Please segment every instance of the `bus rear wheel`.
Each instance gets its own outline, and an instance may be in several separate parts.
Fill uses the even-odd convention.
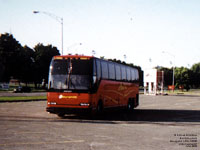
[[[134,108],[134,99],[129,99],[127,106],[127,110],[128,112],[132,112]]]

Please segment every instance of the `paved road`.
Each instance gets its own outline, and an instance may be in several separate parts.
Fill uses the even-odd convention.
[[[121,150],[190,150],[200,150],[200,97],[176,96],[150,96],[140,95],[140,105],[134,113],[130,114],[123,112],[115,112],[107,114],[101,118],[93,120],[86,116],[75,116],[71,115],[67,116],[62,120],[55,115],[45,112],[46,102],[42,101],[36,102],[0,103],[0,150],[34,150],[38,149],[45,150]]]

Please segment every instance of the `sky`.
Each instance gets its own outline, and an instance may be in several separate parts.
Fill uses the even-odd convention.
[[[106,58],[115,58],[140,66],[144,69],[151,68],[157,66],[170,67],[175,66],[180,67],[182,66],[190,68],[193,64],[200,62],[200,0],[27,0],[0,0],[0,34],[9,33],[13,34],[14,38],[20,42],[22,46],[26,45],[32,48],[39,43],[46,45],[51,44],[56,47],[61,51],[61,23],[54,17],[63,18],[63,43],[64,55],[69,53],[73,54],[94,55],[97,57],[103,56]],[[33,11],[39,11],[40,13],[34,15]]]

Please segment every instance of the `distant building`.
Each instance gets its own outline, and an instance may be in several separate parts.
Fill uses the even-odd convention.
[[[164,82],[164,71],[159,71],[156,69],[148,69],[144,71],[144,94],[148,95],[152,95],[163,94]]]

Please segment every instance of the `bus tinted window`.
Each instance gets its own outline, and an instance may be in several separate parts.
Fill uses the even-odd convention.
[[[54,59],[51,64],[51,70],[49,78],[49,84],[50,84],[49,88],[53,89],[57,89],[78,90],[88,90],[91,85],[91,83],[92,79],[91,79],[93,72],[93,64],[92,59],[79,59],[70,58],[66,59]]]
[[[107,79],[108,79],[108,69],[107,62],[103,61],[101,61],[102,74],[102,78]]]
[[[126,80],[126,70],[125,66],[121,66],[122,79],[122,80]]]
[[[121,73],[120,66],[116,64],[115,63],[116,76],[116,80],[121,80]]]
[[[109,70],[109,79],[115,79],[115,70],[114,66],[115,68],[114,63],[108,63],[109,68],[108,66]]]
[[[52,64],[52,70],[51,70],[53,75],[65,75],[69,73],[69,69],[71,65],[71,70],[70,74],[77,75],[91,75],[92,73],[92,60],[87,60],[75,59],[70,60],[72,61],[68,60],[54,60]]]
[[[67,60],[54,60],[52,63],[52,70],[51,71],[53,72],[51,72],[53,75],[58,74],[67,74],[67,67],[68,65]]]
[[[131,69],[131,79],[132,81],[136,80],[135,73],[135,69]]]
[[[97,76],[96,63],[95,58],[93,61],[93,76]]]
[[[138,70],[135,70],[135,75],[136,79],[134,80],[139,80],[139,75]]]
[[[130,69],[129,67],[126,67],[127,79],[129,82],[131,80],[131,76]]]
[[[91,75],[92,73],[92,61],[90,60],[83,60],[79,59],[81,60],[72,59],[71,61],[72,67],[72,74],[77,75]]]
[[[100,79],[101,77],[101,65],[100,60],[96,59],[97,71],[97,78]]]

